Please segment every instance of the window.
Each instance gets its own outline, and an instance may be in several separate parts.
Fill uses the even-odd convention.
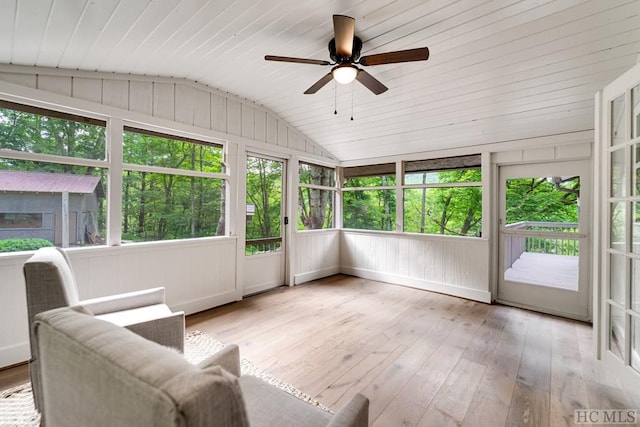
[[[396,222],[396,195],[395,190],[396,180],[394,163],[344,168],[344,184],[342,189],[343,199],[343,228],[390,231],[394,231]]]
[[[297,230],[325,229],[334,227],[334,221],[333,210],[335,195],[335,169],[327,167],[300,162],[299,166],[298,207],[298,213]]]
[[[481,182],[480,154],[456,157],[404,162],[403,202],[404,206],[404,232],[464,236],[481,236],[482,201]]]
[[[0,193],[0,244],[12,240],[11,248],[35,249],[43,244],[63,246],[98,245],[105,243],[107,164],[106,160],[105,121],[48,110],[0,100]]]
[[[42,214],[34,213],[0,213],[0,228],[42,228]]]
[[[122,239],[129,242],[166,240],[221,235],[225,234],[225,180],[222,146],[150,131],[125,127],[123,138],[123,186]]]

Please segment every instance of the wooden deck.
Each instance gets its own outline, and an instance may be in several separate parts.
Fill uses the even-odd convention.
[[[279,289],[188,317],[188,330],[198,329],[224,342],[240,344],[241,355],[265,370],[301,389],[335,410],[340,407],[358,391],[370,397],[370,425],[374,427],[417,426],[573,426],[574,408],[640,408],[640,390],[628,390],[595,361],[591,325],[500,305],[489,305],[439,294],[346,276],[335,276],[308,284]],[[28,374],[24,368],[0,371],[0,390],[14,380],[26,381]]]
[[[544,286],[573,290],[578,290],[578,256],[546,254],[540,253],[524,252],[505,272],[504,280],[527,283]]]

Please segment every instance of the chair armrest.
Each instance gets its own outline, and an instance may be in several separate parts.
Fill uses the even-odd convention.
[[[185,319],[184,312],[181,311],[161,316],[154,319],[124,325],[124,327],[141,336],[164,346],[176,349],[181,353],[184,353]]]
[[[109,296],[102,297],[80,301],[80,305],[95,315],[99,315],[112,312],[127,310],[150,305],[165,304],[165,289],[162,287]]]
[[[358,392],[352,399],[335,414],[328,425],[328,427],[368,427],[369,399]]]
[[[196,365],[202,369],[213,366],[219,366],[228,372],[238,377],[241,375],[239,351],[239,347],[235,344],[231,344],[223,348],[223,349],[202,361]]]

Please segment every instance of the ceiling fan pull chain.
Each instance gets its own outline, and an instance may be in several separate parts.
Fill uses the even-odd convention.
[[[354,92],[353,85],[351,85],[351,116],[350,120],[353,121],[354,119],[353,115],[354,105]]]
[[[334,80],[334,115],[337,115],[337,85]]]

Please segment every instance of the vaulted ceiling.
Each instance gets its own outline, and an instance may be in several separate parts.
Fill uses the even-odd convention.
[[[176,77],[193,80],[239,96],[269,108],[337,158],[345,161],[513,140],[592,129],[594,93],[637,62],[640,50],[640,0],[326,0],[0,0],[0,63]],[[378,97],[357,82],[345,86],[330,83],[313,96],[302,93],[327,72],[329,67],[264,61],[265,54],[329,60],[327,45],[333,35],[332,14],[344,14],[356,19],[356,35],[364,41],[363,55],[427,46],[431,57],[425,62],[370,66],[366,70],[390,88]]]

